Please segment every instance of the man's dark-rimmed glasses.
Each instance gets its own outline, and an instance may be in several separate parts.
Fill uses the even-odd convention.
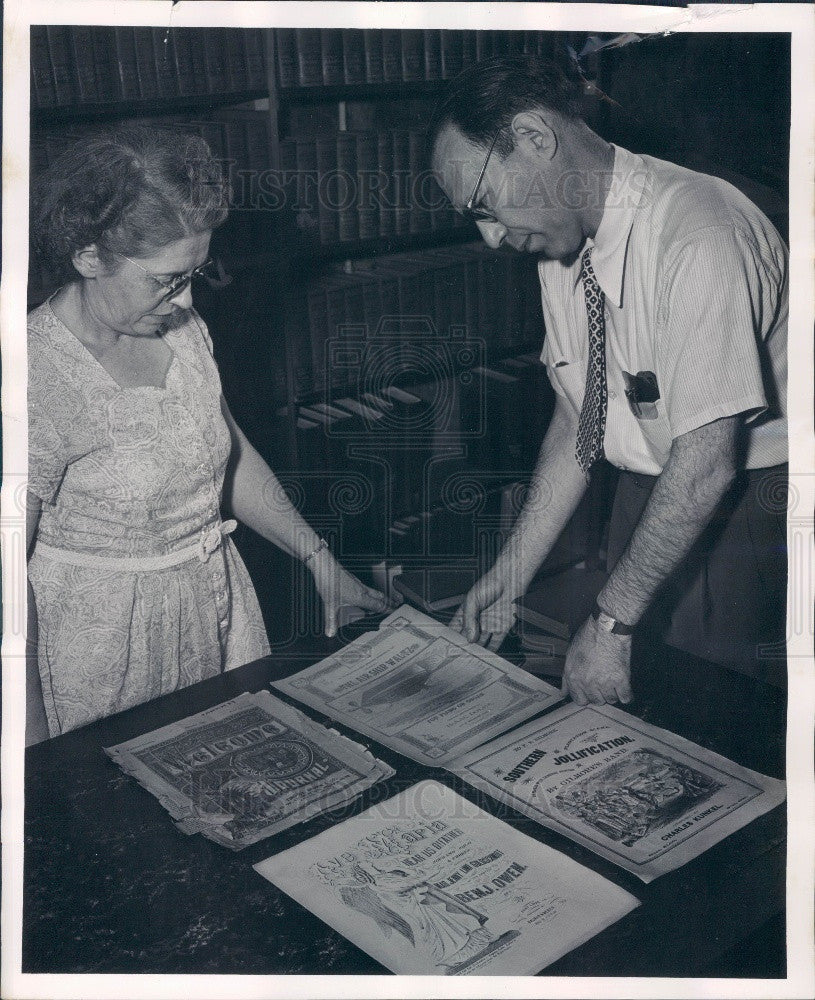
[[[464,207],[463,214],[469,218],[476,220],[487,220],[494,221],[494,216],[483,209],[478,209],[474,207],[476,203],[479,190],[488,164],[501,130],[499,129],[495,134],[490,144],[484,161],[471,194]]]

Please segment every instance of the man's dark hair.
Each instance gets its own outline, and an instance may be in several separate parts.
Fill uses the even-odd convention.
[[[523,55],[512,57],[499,57],[472,64],[451,81],[447,92],[434,112],[428,130],[428,147],[431,152],[439,135],[447,126],[454,126],[465,138],[486,149],[499,131],[506,128],[517,113],[539,107],[551,110],[569,118],[579,118],[581,114],[581,83],[570,78],[556,63],[543,61],[534,56]],[[494,147],[503,158],[514,149],[510,134],[501,133]]]

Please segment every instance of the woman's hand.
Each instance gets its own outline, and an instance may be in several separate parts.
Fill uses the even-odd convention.
[[[314,561],[313,571],[316,588],[323,602],[324,626],[325,635],[330,638],[335,635],[340,624],[340,609],[345,608],[358,608],[371,613],[383,614],[397,607],[399,602],[391,602],[378,590],[365,586],[361,581],[341,567],[324,549]]]
[[[318,544],[319,539],[291,503],[277,478],[234,421],[225,400],[221,398],[221,407],[232,437],[233,449],[229,474],[225,484],[225,504],[238,519],[292,556],[302,559],[312,573],[324,606],[325,634],[332,638],[338,629],[341,608],[359,608],[367,612],[384,613],[399,605],[392,604],[379,591],[365,586],[336,562],[327,549]]]

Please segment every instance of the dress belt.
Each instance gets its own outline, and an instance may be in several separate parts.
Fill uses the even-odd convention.
[[[146,572],[168,568],[181,564],[197,557],[201,563],[206,563],[210,555],[220,547],[224,536],[233,532],[237,526],[237,522],[230,519],[210,528],[203,528],[197,541],[175,551],[160,555],[136,557],[109,557],[55,547],[42,542],[36,542],[35,550],[53,561],[89,568],[104,568],[134,572]]]

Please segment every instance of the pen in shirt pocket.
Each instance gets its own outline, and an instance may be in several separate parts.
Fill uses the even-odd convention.
[[[655,374],[650,371],[640,371],[635,374],[623,370],[622,374],[626,388],[625,393],[631,410],[635,417],[642,420],[655,420],[658,415],[657,402],[660,398],[660,393]]]

